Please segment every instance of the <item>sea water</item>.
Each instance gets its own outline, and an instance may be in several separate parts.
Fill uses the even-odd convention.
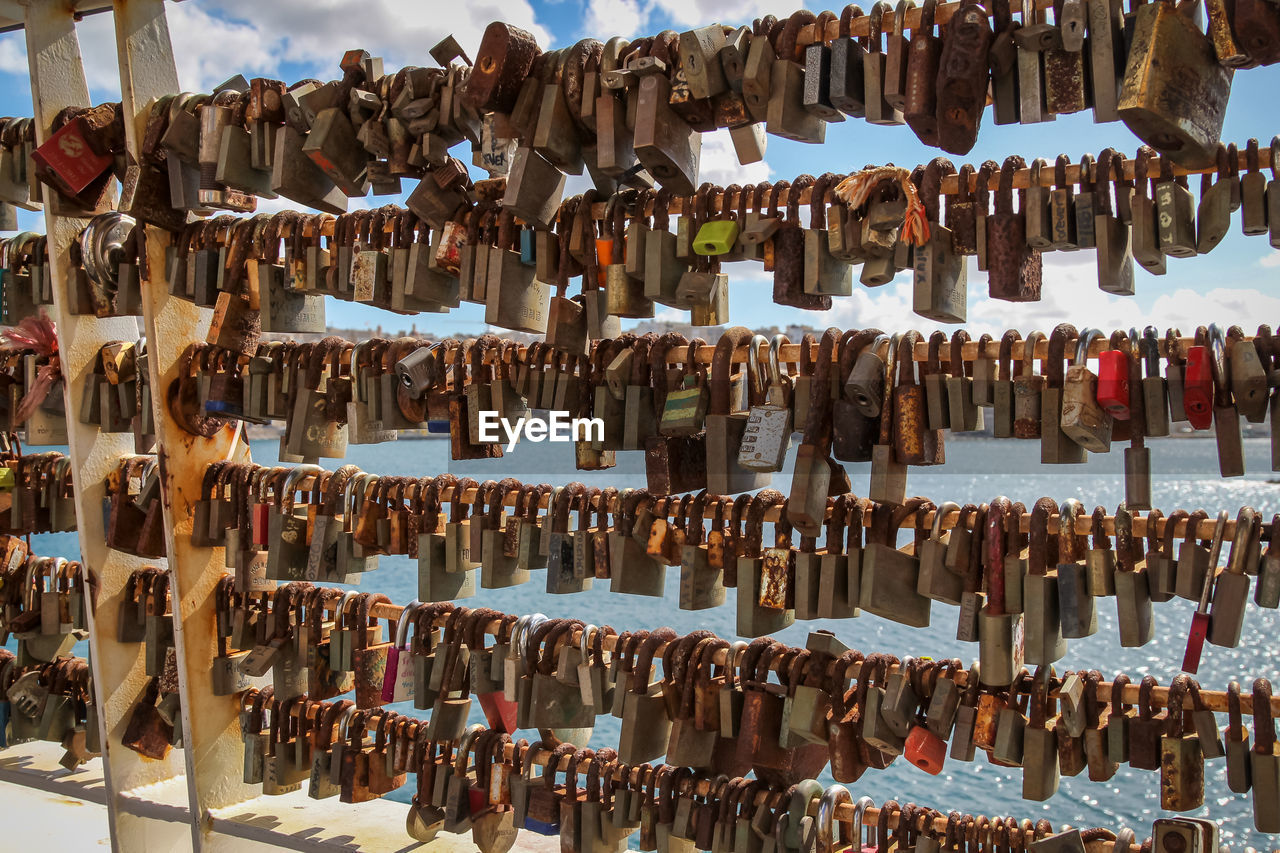
[[[1055,825],[1132,827],[1140,839],[1148,835],[1153,820],[1161,816],[1158,773],[1121,768],[1108,783],[1092,783],[1085,773],[1062,780],[1058,793],[1044,804],[1021,800],[1022,770],[991,765],[980,751],[972,764],[949,759],[941,776],[930,776],[901,758],[884,771],[868,770],[849,790],[881,802],[890,798],[948,811],[1049,819]],[[976,438],[948,441],[945,466],[910,469],[908,492],[936,501],[985,502],[1001,494],[1030,506],[1039,498],[1080,499],[1089,513],[1098,504],[1112,514],[1124,495],[1122,447],[1075,466],[1041,466],[1038,442]],[[515,477],[527,483],[563,484],[577,480],[594,486],[644,487],[643,454],[619,453],[619,467],[599,472],[575,472],[571,445],[525,442],[501,459],[450,463],[448,440],[405,440],[377,445],[349,446],[346,461],[382,475],[427,476],[447,470],[481,480]],[[1280,507],[1280,484],[1269,471],[1269,445],[1265,439],[1245,439],[1246,477],[1226,480],[1218,476],[1215,442],[1202,438],[1172,438],[1151,442],[1153,504],[1167,515],[1175,509],[1229,510],[1232,518],[1243,504],[1254,507],[1268,524]],[[535,572],[530,583],[509,589],[483,590],[463,605],[492,607],[507,612],[578,618],[622,631],[669,626],[681,633],[704,628],[731,639],[736,625],[732,594],[721,608],[692,612],[678,610],[679,569],[669,569],[664,598],[609,594],[607,582],[575,595],[555,596],[544,593],[544,572]],[[1098,632],[1092,637],[1073,641],[1056,671],[1098,669],[1108,678],[1123,670],[1136,682],[1149,673],[1165,686],[1178,674],[1194,604],[1178,598],[1155,606],[1155,639],[1142,649],[1119,647],[1114,599],[1098,600]],[[915,629],[867,614],[857,619],[800,621],[773,636],[791,645],[802,646],[810,629],[826,628],[860,651],[974,660],[978,646],[954,640],[958,608],[935,603],[930,628]],[[1260,609],[1249,602],[1240,648],[1206,646],[1198,678],[1205,689],[1222,690],[1235,678],[1247,692],[1256,676],[1277,680],[1278,611]],[[1235,795],[1226,787],[1224,759],[1206,764],[1205,807],[1191,815],[1218,819],[1225,844],[1273,849],[1273,838],[1253,831],[1251,794]],[[364,575],[361,588],[385,593],[396,603],[408,603],[417,593],[416,563],[405,556],[382,557],[378,571]],[[37,535],[33,543],[36,553],[76,557],[75,533]],[[617,744],[621,721],[606,714],[598,718],[589,746]],[[254,441],[251,446],[256,463],[275,464],[277,441]],[[866,494],[869,465],[847,465],[854,493]],[[389,798],[408,802],[413,788],[407,784]],[[771,485],[787,494],[789,478],[779,473]],[[471,722],[485,722],[477,702],[473,703]],[[410,715],[417,713],[408,702],[394,709]],[[792,468],[794,446],[784,469]]]

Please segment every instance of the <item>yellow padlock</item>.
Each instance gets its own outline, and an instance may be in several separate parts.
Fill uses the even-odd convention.
[[[720,255],[729,253],[735,244],[739,233],[739,227],[737,221],[733,219],[727,220],[717,220],[706,222],[700,227],[693,243],[693,250],[697,255],[706,256]]]

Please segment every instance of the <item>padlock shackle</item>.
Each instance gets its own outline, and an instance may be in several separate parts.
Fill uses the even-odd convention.
[[[414,621],[418,610],[422,607],[422,602],[415,597],[405,608],[402,616],[398,622],[395,637],[395,647],[403,651],[407,649],[408,630],[410,623]]]
[[[1255,530],[1260,519],[1254,507],[1248,506],[1240,507],[1236,520],[1236,525],[1227,563],[1227,571],[1239,575],[1246,575],[1244,563],[1250,550]]]
[[[1208,613],[1212,591],[1215,585],[1215,574],[1220,561],[1225,529],[1230,514],[1225,510],[1221,510],[1217,518],[1211,547],[1209,564],[1207,568],[1199,602],[1196,613]]]
[[[963,346],[971,340],[967,331],[960,329],[953,332],[950,341],[950,355],[948,367],[953,378],[963,378],[967,375],[972,376],[972,367],[969,366],[967,372],[965,362],[962,355]]]
[[[1000,170],[1000,178],[995,201],[995,212],[997,214],[1013,214],[1013,186],[1015,173],[1026,167],[1026,160],[1018,154],[1007,156]],[[1019,211],[1025,215],[1025,208],[1022,201],[1025,195],[1025,190],[1018,190],[1020,202]]]
[[[1058,511],[1058,506],[1052,498],[1042,497],[1033,505],[1029,527],[1029,547],[1028,570],[1029,575],[1042,577],[1046,575],[1049,566],[1058,564],[1058,555],[1057,538],[1049,535],[1048,528],[1048,518]]]
[[[1208,334],[1208,340],[1212,355],[1210,362],[1215,390],[1215,406],[1224,407],[1231,405],[1231,395],[1229,378],[1226,363],[1226,352],[1224,335],[1221,326],[1216,323],[1209,325]]]
[[[1085,510],[1080,501],[1074,498],[1069,498],[1060,505],[1058,523],[1059,563],[1077,562],[1083,558],[1086,547],[1085,537],[1077,535],[1075,531],[1075,519],[1085,514]]]
[[[1021,340],[1021,334],[1015,329],[1009,329],[1001,337],[997,362],[997,380],[1002,381],[1011,381],[1015,375],[1022,375],[1023,371],[1021,362],[1014,363],[1012,357],[1012,350],[1013,344]]]
[[[913,356],[916,344],[922,339],[921,333],[913,329],[902,335],[897,347],[896,358],[896,381],[899,386],[918,385],[920,381],[917,368]],[[888,374],[886,381],[886,397],[885,402],[882,406],[882,416],[886,408],[893,402],[890,396],[890,387],[895,377]]]
[[[1088,351],[1090,346],[1094,340],[1106,340],[1105,336],[1100,330],[1093,328],[1085,328],[1078,334],[1075,356],[1073,360],[1073,365],[1087,365]]]
[[[759,348],[763,346],[767,347],[770,343],[764,335],[756,334],[751,336],[747,349],[748,361],[748,388],[753,399],[762,399],[769,383],[768,377],[772,364],[762,368],[759,362]]]
[[[842,804],[852,802],[852,796],[847,788],[839,784],[833,784],[823,791],[819,800],[816,829],[817,833],[817,853],[830,853],[834,848],[834,814],[837,807]]]
[[[1117,570],[1125,572],[1133,572],[1137,570],[1133,556],[1132,514],[1124,501],[1117,508],[1114,522],[1115,530],[1115,546]]]

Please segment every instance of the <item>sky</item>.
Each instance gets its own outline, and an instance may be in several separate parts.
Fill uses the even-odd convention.
[[[384,58],[388,72],[407,64],[431,65],[428,48],[450,32],[472,56],[487,23],[498,18],[531,31],[544,49],[562,48],[582,38],[634,37],[669,29],[681,30],[716,22],[738,27],[765,13],[788,14],[798,5],[782,0],[478,0],[462,3],[435,0],[188,0],[167,7],[179,76],[183,89],[204,92],[236,73],[294,81],[339,77],[338,62],[345,49],[360,47]],[[1264,236],[1244,237],[1236,213],[1229,236],[1208,256],[1169,260],[1166,276],[1151,276],[1135,264],[1137,296],[1120,298],[1098,290],[1093,251],[1046,253],[1042,302],[1016,305],[986,298],[986,277],[971,261],[967,328],[973,332],[1049,330],[1058,322],[1109,329],[1143,325],[1179,326],[1185,333],[1206,322],[1240,323],[1250,334],[1260,322],[1280,322],[1280,300],[1272,286],[1280,272],[1280,256]],[[940,153],[921,144],[907,126],[883,127],[854,119],[828,126],[825,145],[813,146],[770,137],[765,162],[739,166],[724,130],[704,137],[701,178],[721,185],[793,178],[801,173],[848,172],[870,163],[892,162],[910,168]],[[867,290],[855,282],[853,296],[836,299],[828,312],[806,312],[771,304],[771,277],[754,264],[728,264],[732,322],[756,328],[797,323],[818,327],[908,329],[946,328],[911,313],[910,273],[902,273],[891,285]],[[974,164],[1018,153],[1028,160],[1067,153],[1073,161],[1110,145],[1132,157],[1140,143],[1121,122],[1095,126],[1089,111],[1037,125],[995,127],[987,111],[976,147],[964,160]],[[1237,72],[1222,137],[1242,145],[1252,135],[1266,148],[1276,128],[1268,119],[1280,68],[1256,68]],[[120,98],[110,14],[86,17],[78,30],[94,103]],[[23,34],[0,34],[0,115],[32,114]],[[330,326],[405,328],[404,319],[378,309],[329,299]],[[448,315],[423,315],[417,330],[437,335],[475,334],[483,329],[483,307],[465,304]],[[352,209],[404,199],[370,197],[350,203]],[[42,228],[38,215],[23,214],[22,227]],[[688,315],[659,307],[661,317],[679,321]],[[465,142],[453,153],[470,161]],[[260,211],[280,208],[273,202],[260,205]]]

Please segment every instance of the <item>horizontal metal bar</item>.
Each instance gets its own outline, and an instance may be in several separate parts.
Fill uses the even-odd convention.
[[[1205,707],[1216,712],[1227,712],[1227,692],[1202,688],[1199,693]],[[380,619],[399,620],[407,607],[386,603],[375,603],[370,606],[369,614]],[[1141,677],[1124,686],[1121,696],[1122,703],[1133,705],[1138,704]],[[1169,688],[1157,686],[1152,690],[1150,700],[1153,709],[1168,707]],[[1100,702],[1111,702],[1115,682],[1104,680],[1097,686],[1097,697]],[[961,689],[969,685],[969,674],[965,668],[951,674],[943,673],[938,677],[951,678]],[[1242,691],[1240,697],[1242,714],[1253,715],[1252,692]],[[613,653],[617,646],[617,635],[607,635],[602,640],[602,649]],[[563,643],[576,647],[582,639],[582,629],[577,629],[567,636]],[[497,617],[484,625],[485,633],[496,635],[503,620]],[[728,650],[719,650],[712,659],[716,666],[725,666],[728,660]],[[858,679],[863,664],[855,664],[845,674],[848,679]],[[655,662],[659,660],[670,643],[662,643],[655,649],[652,658]],[[770,669],[776,673],[778,664],[787,655],[775,653]],[[442,628],[450,617],[447,612],[437,617],[433,624]],[[1280,713],[1280,694],[1271,700],[1273,714]],[[336,614],[335,601],[324,604],[325,610]],[[1194,704],[1189,694],[1184,700],[1184,708],[1192,709]],[[826,673],[833,678],[836,674],[833,662]],[[274,592],[263,593],[254,593],[255,597],[263,594],[274,601]],[[894,665],[889,668],[890,673],[897,671],[900,665]],[[1049,697],[1056,698],[1059,692],[1052,690]]]

